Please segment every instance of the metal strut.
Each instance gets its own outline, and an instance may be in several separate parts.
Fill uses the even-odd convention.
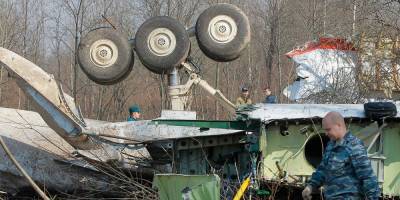
[[[27,97],[32,100],[37,112],[41,115],[45,122],[57,133],[73,146],[80,149],[88,149],[92,148],[91,142],[86,134],[82,134],[86,128],[86,124],[74,103],[74,99],[70,96],[62,91],[62,88],[57,83],[53,76],[49,74],[33,63],[19,55],[9,50],[0,47],[0,61],[6,69],[12,78],[14,78],[19,87],[23,90]]]
[[[207,81],[203,80],[199,74],[198,76],[198,69],[188,63],[184,62],[186,63],[182,63],[182,67],[189,75],[189,80],[183,85],[177,85],[177,84],[169,86],[169,94],[172,100],[172,110],[184,110],[185,106],[186,106],[189,92],[194,85],[198,85],[215,98],[229,111],[234,114],[237,108],[237,107],[223,95],[221,91],[214,88],[207,83]],[[175,68],[174,72],[178,71]]]

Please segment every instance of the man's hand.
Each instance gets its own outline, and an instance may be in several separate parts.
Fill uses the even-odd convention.
[[[307,185],[303,191],[302,192],[302,196],[304,200],[311,200],[312,198],[311,194],[312,190],[312,187],[308,185]]]

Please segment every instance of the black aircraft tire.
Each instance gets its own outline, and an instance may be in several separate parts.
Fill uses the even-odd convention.
[[[250,41],[250,25],[247,17],[242,10],[235,6],[230,4],[218,4],[207,9],[201,13],[196,23],[196,36],[199,46],[203,53],[213,60],[224,62],[233,60],[239,57],[241,53],[248,45]]]
[[[99,28],[91,31],[84,37],[81,40],[78,49],[78,61],[84,73],[93,81],[99,84],[106,85],[114,84],[121,81],[127,77],[132,69],[134,64],[134,54],[126,36],[111,28]]]
[[[158,16],[145,21],[139,28],[135,37],[135,51],[144,66],[154,73],[160,74],[167,73],[175,67],[179,66],[187,58],[190,47],[190,42],[188,34],[184,26],[174,19],[166,16]]]

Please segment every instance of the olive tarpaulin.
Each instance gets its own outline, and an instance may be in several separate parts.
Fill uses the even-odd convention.
[[[169,174],[157,174],[154,178],[153,183],[153,187],[157,189],[159,196],[161,200],[197,200],[204,199],[215,200],[220,199],[220,179],[217,175],[213,174],[209,175],[191,175]]]

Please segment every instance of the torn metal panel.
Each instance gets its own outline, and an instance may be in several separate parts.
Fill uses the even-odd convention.
[[[344,118],[366,118],[364,111],[364,104],[256,104],[257,109],[253,111],[247,112],[249,119],[255,119],[263,121],[269,121],[287,119],[296,119],[319,118],[323,118],[328,112],[333,111],[339,112]],[[400,118],[400,113],[397,114],[395,118]]]
[[[340,38],[321,38],[317,41],[308,42],[303,46],[295,49],[286,54],[290,58],[297,64],[296,70],[298,79],[291,85],[284,89],[284,94],[291,100],[305,100],[308,102],[315,102],[311,99],[307,98],[322,91],[340,91],[343,97],[353,97],[358,91],[357,85],[355,79],[355,75],[357,59],[357,53],[352,43]]]
[[[38,114],[34,112],[4,108],[0,108],[0,137],[2,137],[6,144],[17,160],[32,178],[38,183],[44,185],[49,189],[54,189],[60,191],[85,190],[101,190],[108,191],[110,182],[109,178],[95,170],[85,161],[72,156],[75,149],[51,129],[46,124]],[[5,191],[11,194],[24,187],[29,187],[28,183],[22,176],[5,154],[2,148],[0,148],[0,190]]]
[[[230,130],[219,128],[221,129],[215,128],[203,129],[196,127],[183,127],[178,125],[157,123],[157,121],[147,120],[142,120],[142,121],[110,123],[98,126],[88,127],[88,132],[96,133],[100,133],[130,138],[139,142],[148,142],[160,140],[170,139],[174,139],[192,137],[206,136],[219,135],[230,134],[243,131],[241,130]],[[178,122],[183,120],[177,120],[173,122]],[[122,142],[127,142],[129,141],[119,140]]]
[[[21,110],[8,108],[4,108],[0,107],[0,127],[1,133],[3,137],[8,137],[13,139],[24,143],[31,146],[35,146],[43,149],[44,150],[63,157],[67,157],[74,149],[71,145],[66,142],[63,138],[58,135],[50,128],[47,125],[38,113],[30,111]]]
[[[74,146],[81,148],[90,148],[91,140],[88,140],[87,136],[82,134],[82,131],[86,125],[79,111],[75,105],[72,97],[63,92],[60,86],[58,85],[53,76],[47,73],[42,69],[23,57],[13,52],[3,48],[0,48],[0,63],[2,63],[9,73],[16,81],[18,85],[33,102],[33,104],[38,111],[49,126],[59,134],[67,141]]]
[[[99,134],[114,135],[135,140],[140,144],[144,143],[152,158],[152,166],[162,172],[172,172],[173,170],[171,163],[175,163],[177,172],[191,174],[205,173],[209,170],[206,160],[211,159],[215,160],[221,168],[225,160],[235,158],[239,159],[240,154],[244,156],[239,160],[246,160],[246,151],[243,151],[246,140],[246,132],[242,130],[215,128],[207,128],[184,126],[179,122],[197,122],[190,120],[170,120],[168,124],[163,124],[164,120],[160,120],[148,121],[144,120],[142,121],[111,123],[89,128],[93,133]],[[227,166],[224,169],[229,176],[234,176],[235,172],[233,163],[229,163],[229,170]],[[111,140],[129,143],[133,141],[119,139],[113,139]],[[202,125],[210,124],[213,122],[209,121]],[[190,162],[190,160],[196,160],[196,162]],[[137,149],[133,154],[138,153]],[[212,149],[217,151],[213,153]],[[231,154],[235,154],[232,158]]]

